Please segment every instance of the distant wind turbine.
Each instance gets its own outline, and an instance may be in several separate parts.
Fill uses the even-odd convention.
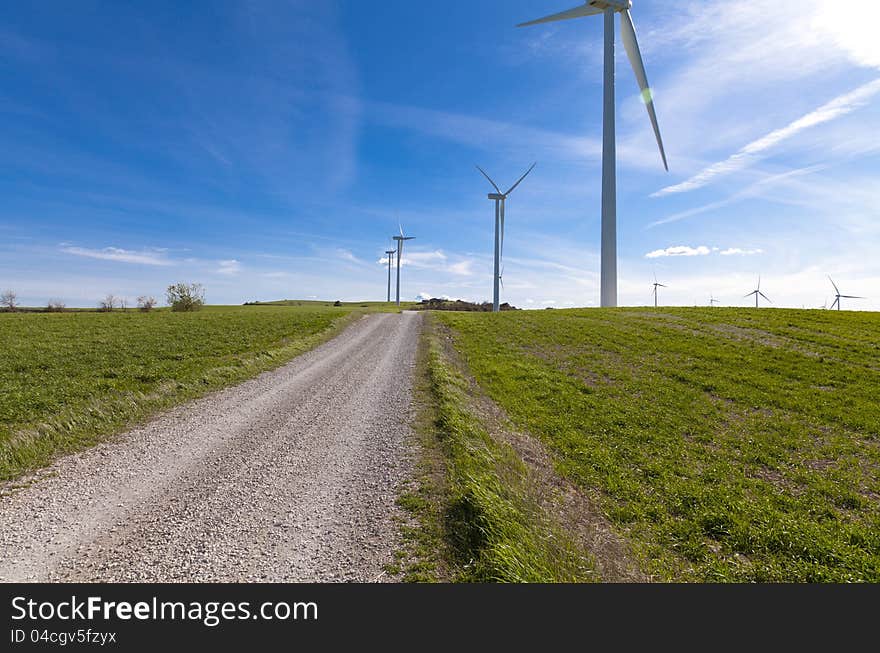
[[[654,276],[655,280],[653,284],[653,289],[654,303],[655,309],[658,305],[658,287],[668,287],[663,284],[659,283],[655,274]]]
[[[760,289],[761,278],[759,276],[756,290],[753,291],[744,296],[746,298],[753,295],[755,296],[755,305],[757,309],[759,306],[759,296],[765,298],[768,302],[773,303]]]
[[[720,300],[714,298],[713,294],[710,294],[709,307],[713,307],[715,303],[720,303]]]
[[[396,290],[396,305],[400,307],[400,272],[403,249],[403,242],[407,240],[415,239],[415,237],[409,236],[410,237],[405,236],[401,225],[399,223],[399,236],[393,236],[392,238],[397,241],[397,267]]]
[[[604,82],[603,115],[601,252],[601,285],[600,302],[603,307],[617,307],[617,247],[616,224],[616,150],[615,127],[615,62],[614,58],[615,42],[614,13],[620,13],[621,33],[622,41],[641,92],[641,97],[646,106],[660,152],[664,167],[668,172],[668,166],[653,103],[653,94],[648,82],[629,9],[633,6],[630,0],[591,0],[581,6],[518,25],[518,27],[558,21],[600,14],[604,14]]]
[[[840,294],[840,292],[837,286],[830,276],[828,276],[829,280],[834,287],[836,295],[835,294],[835,299],[830,308],[833,310],[836,304],[837,310],[841,310],[841,306],[840,301],[841,298],[864,299],[864,297],[844,295]]]
[[[494,261],[493,292],[493,312],[498,312],[500,308],[500,301],[499,282],[503,287],[501,261],[503,254],[505,207],[506,199],[534,168],[537,163],[533,163],[530,167],[507,192],[503,193],[497,185],[480,166],[476,166],[497,192],[488,194],[488,198],[495,201],[495,238]]]
[[[391,279],[392,259],[397,250],[391,249],[393,250],[386,250],[385,252],[388,258],[388,271],[387,294],[387,302],[390,302],[391,283]]]

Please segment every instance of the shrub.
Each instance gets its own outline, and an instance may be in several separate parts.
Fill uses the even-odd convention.
[[[112,311],[116,307],[118,299],[112,294],[108,294],[104,299],[99,302],[98,306],[100,311],[107,312]]]
[[[58,300],[52,300],[50,299],[47,304],[46,312],[63,312],[66,307],[62,301]]]
[[[148,312],[154,308],[157,302],[155,298],[151,296],[139,296],[137,299],[137,308],[143,312]]]
[[[0,296],[0,305],[5,306],[7,310],[11,312],[15,311],[18,304],[17,295],[15,291],[11,290],[5,290]]]
[[[166,293],[166,298],[173,311],[192,311],[200,309],[204,304],[204,289],[202,285],[197,283],[188,284],[184,283],[179,283],[168,286]]]

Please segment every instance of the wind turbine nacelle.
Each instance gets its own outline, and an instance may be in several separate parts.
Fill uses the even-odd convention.
[[[604,0],[592,0],[584,3],[603,11],[607,9],[611,9],[615,11],[622,11],[630,9],[632,6],[631,0],[627,0],[622,2],[618,1]]]
[[[488,194],[488,199],[493,200],[501,200],[505,199],[505,195],[497,193],[492,193]]]

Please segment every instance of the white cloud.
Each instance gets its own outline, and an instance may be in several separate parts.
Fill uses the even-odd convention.
[[[439,296],[423,291],[416,295],[416,301],[423,301],[436,298],[438,299],[451,301],[453,299],[447,295],[439,295]]]
[[[164,250],[152,249],[139,252],[113,247],[109,247],[101,249],[92,249],[73,246],[62,246],[61,250],[66,253],[78,256],[96,259],[135,264],[158,266],[169,266],[173,263],[164,256]]]
[[[241,272],[241,266],[240,262],[234,259],[227,260],[221,260],[219,263],[220,266],[216,273],[229,276],[235,276]]]
[[[450,272],[457,275],[465,276],[469,276],[473,274],[473,260],[463,260],[456,263],[450,264],[447,269]]]
[[[764,250],[757,248],[750,249],[738,248],[728,248],[719,252],[722,256],[741,255],[751,255],[762,254]]]
[[[653,258],[679,256],[703,256],[711,254],[711,248],[702,245],[694,248],[694,247],[679,245],[681,246],[673,246],[662,249],[655,250],[645,254],[645,258]]]
[[[651,223],[646,228],[650,228],[688,218],[722,208],[742,200],[758,196],[765,190],[783,185],[798,177],[809,175],[827,169],[830,165],[815,165],[766,176],[746,188],[723,199],[676,213]]]
[[[446,254],[440,250],[426,252],[413,252],[405,254],[401,260],[401,266],[409,265],[417,267],[429,268],[444,264],[447,259]]]
[[[726,159],[715,163],[705,168],[695,175],[681,183],[665,187],[651,195],[654,197],[690,191],[705,186],[716,178],[746,168],[761,159],[761,154],[804,130],[839,118],[863,106],[875,95],[880,92],[880,79],[876,79],[834,99],[782,128],[775,130],[748,144]]]
[[[339,247],[336,251],[337,256],[342,259],[348,261],[356,263],[362,263],[362,261],[355,256],[351,251]]]
[[[841,11],[839,3],[832,0],[824,0],[819,6],[810,26],[817,31],[824,31],[840,49],[846,52],[854,63],[862,66],[880,68],[880,41],[877,37],[877,27],[880,22],[880,8],[875,0],[851,0],[847,4],[847,11]]]

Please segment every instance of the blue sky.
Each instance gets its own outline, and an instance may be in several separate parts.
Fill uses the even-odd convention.
[[[404,257],[403,294],[491,299],[493,207],[475,163],[508,186],[535,160],[539,165],[508,201],[503,300],[525,308],[598,304],[601,143],[602,20],[596,17],[518,30],[514,24],[576,5],[575,0],[308,2],[5,3],[0,19],[0,288],[13,288],[25,304],[43,305],[49,298],[89,307],[106,294],[158,296],[174,280],[202,282],[212,304],[284,298],[384,299],[386,279],[382,259],[399,220],[413,236]],[[745,305],[760,273],[763,291],[779,306],[819,307],[834,294],[825,276],[831,273],[844,293],[870,297],[844,307],[880,310],[880,8],[866,0],[782,0],[773,3],[636,0],[632,9],[671,169],[664,172],[644,107],[617,35],[619,292],[621,305],[648,304],[654,273],[665,284],[660,301],[677,305],[707,304],[710,293],[727,305]]]

